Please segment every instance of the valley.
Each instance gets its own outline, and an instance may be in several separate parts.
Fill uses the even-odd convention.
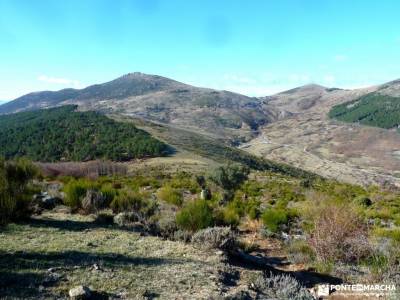
[[[218,91],[190,86],[164,77],[139,73],[130,73],[107,83],[91,86],[81,90],[68,89],[57,92],[42,92],[25,95],[0,107],[0,113],[5,113],[71,104],[78,105],[80,111],[94,110],[121,118],[139,120],[168,128],[169,137],[180,136],[180,132],[186,132],[201,139],[215,140],[225,145],[239,147],[240,149],[267,159],[274,160],[313,172],[326,177],[363,185],[376,184],[400,185],[399,172],[400,160],[397,154],[400,149],[400,135],[394,131],[343,122],[329,118],[330,110],[334,107],[373,93],[396,97],[399,93],[400,82],[395,81],[379,86],[354,90],[344,90],[312,85],[303,86],[275,95],[258,98],[253,98],[225,91]],[[145,126],[150,130],[155,126]]]
[[[400,167],[400,161],[395,154],[400,147],[400,135],[394,131],[355,124],[349,124],[331,119],[327,116],[331,108],[335,105],[354,100],[379,88],[378,87],[356,90],[335,90],[327,92],[326,89],[305,87],[298,90],[289,95],[284,93],[274,96],[269,105],[276,106],[292,114],[288,117],[260,128],[261,135],[248,143],[240,146],[245,150],[258,155],[290,164],[319,174],[326,177],[363,185],[376,184],[391,184],[399,186],[398,171]],[[301,107],[302,101],[313,103],[310,107]]]

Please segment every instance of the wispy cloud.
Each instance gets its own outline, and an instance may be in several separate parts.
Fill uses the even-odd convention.
[[[82,86],[80,82],[77,80],[70,79],[66,78],[56,77],[52,77],[44,75],[40,75],[37,79],[40,81],[53,84],[63,85],[72,87],[76,88],[80,88]]]

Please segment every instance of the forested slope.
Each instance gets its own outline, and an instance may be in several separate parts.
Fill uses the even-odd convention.
[[[382,94],[380,93],[374,92],[363,96],[355,100],[338,105],[333,107],[329,113],[329,116],[336,119],[347,122],[358,122],[361,124],[389,129],[390,128],[397,127],[400,123],[400,98]]]
[[[137,158],[145,157],[160,156],[166,153],[167,145],[152,137],[146,132],[137,128],[132,124],[117,122],[99,113],[93,112],[76,112],[76,106],[65,106],[57,108],[0,116],[0,155],[9,158],[24,156],[36,161],[57,161],[61,160],[74,161],[82,161],[100,158],[121,161]]]

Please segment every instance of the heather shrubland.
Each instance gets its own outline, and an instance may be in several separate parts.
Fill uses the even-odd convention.
[[[400,192],[376,187],[363,187],[322,179],[307,181],[303,179],[270,172],[252,172],[237,165],[225,165],[201,174],[185,172],[167,173],[161,171],[148,174],[116,174],[101,176],[45,176],[39,181],[58,181],[62,186],[63,204],[71,208],[74,214],[93,215],[96,224],[104,226],[119,226],[143,230],[148,234],[160,236],[166,239],[205,244],[216,244],[231,238],[225,232],[234,232],[238,242],[226,243],[225,247],[240,248],[246,252],[258,251],[260,240],[281,244],[281,250],[290,262],[325,273],[335,274],[344,278],[350,274],[346,270],[367,268],[370,278],[386,278],[394,270],[389,266],[398,264],[400,256],[398,249],[400,241]],[[10,185],[15,193],[21,193],[26,196],[13,197],[20,202],[27,197],[31,197],[32,179],[36,174],[27,162],[3,162],[0,180],[4,181],[6,169],[9,178],[14,176],[23,183],[18,190],[15,183]],[[15,204],[8,206],[7,198],[3,196],[1,206],[7,208],[2,210],[4,220],[15,220],[20,206]],[[253,240],[241,241],[244,235],[251,235]],[[5,213],[11,209],[14,213]]]

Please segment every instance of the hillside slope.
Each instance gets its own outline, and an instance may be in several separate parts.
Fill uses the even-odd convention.
[[[92,112],[75,112],[76,106],[65,106],[57,108],[0,116],[0,155],[9,158],[24,156],[36,161],[57,161],[61,160],[78,161],[102,158],[120,161],[143,157],[160,156],[166,152],[167,145],[153,138],[145,131],[137,129],[133,124],[119,123],[98,113]]]
[[[264,109],[260,100],[231,92],[200,88],[181,83],[164,77],[139,73],[131,73],[106,83],[94,85],[81,90],[71,89],[66,89],[55,92],[50,91],[27,94],[8,103],[0,106],[0,114],[58,106],[68,104],[77,104],[81,110],[93,110],[118,113],[134,116],[187,128],[192,128],[213,136],[230,138],[234,140],[243,140],[253,136],[260,125],[273,121],[277,117],[277,113],[272,109]]]
[[[391,184],[400,185],[399,173],[400,165],[400,135],[394,131],[355,124],[345,123],[330,119],[328,114],[332,107],[358,99],[372,93],[379,91],[380,94],[395,97],[400,96],[400,81],[394,81],[383,85],[354,90],[347,90],[333,89],[312,85],[301,87],[271,96],[263,98],[264,104],[285,112],[286,117],[276,122],[264,126],[259,130],[262,134],[248,143],[243,144],[241,148],[255,154],[275,160],[287,163],[316,173],[326,177],[348,182],[362,184]]]
[[[213,168],[219,164],[227,164],[238,163],[246,166],[254,170],[263,171],[269,171],[301,178],[313,179],[318,178],[314,173],[305,171],[288,165],[255,156],[247,152],[225,144],[223,140],[219,140],[208,137],[201,134],[168,125],[155,124],[154,122],[146,121],[130,117],[123,117],[115,115],[111,117],[121,121],[133,123],[138,127],[150,133],[155,137],[174,147],[179,152],[184,152],[189,153],[191,157],[201,157],[207,159],[209,164],[208,169]]]
[[[349,102],[334,106],[329,113],[330,117],[344,122],[355,123],[389,129],[392,128],[397,128],[400,124],[400,97],[394,97],[383,94],[378,91],[366,95]]]

